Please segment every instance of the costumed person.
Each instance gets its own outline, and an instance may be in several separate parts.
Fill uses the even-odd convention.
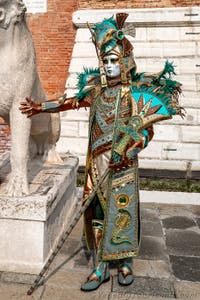
[[[132,258],[138,255],[140,240],[140,219],[138,173],[138,153],[147,146],[153,135],[153,123],[170,118],[176,114],[182,115],[181,108],[178,103],[178,97],[181,91],[181,84],[170,77],[175,74],[173,65],[167,61],[162,72],[156,74],[136,73],[136,65],[132,53],[133,47],[124,34],[130,35],[134,33],[134,27],[124,23],[128,15],[122,12],[113,17],[104,20],[90,29],[99,61],[99,68],[95,69],[85,68],[83,73],[78,75],[78,93],[72,98],[67,99],[65,96],[57,100],[53,100],[37,104],[29,99],[21,104],[21,109],[28,117],[41,112],[55,112],[82,107],[90,107],[89,128],[89,140],[86,164],[86,170],[83,202],[107,171],[106,178],[98,189],[94,198],[84,214],[84,233],[88,248],[94,251],[94,269],[80,289],[90,291],[97,289],[102,283],[110,280],[109,261],[119,261],[118,282],[122,285],[130,285],[133,281]]]

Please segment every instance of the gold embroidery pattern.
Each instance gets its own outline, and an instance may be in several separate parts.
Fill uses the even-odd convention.
[[[132,221],[130,213],[127,210],[123,209],[119,209],[117,215],[115,219],[115,223],[116,229],[114,230],[113,235],[111,239],[111,243],[117,245],[115,244],[120,244],[124,243],[133,244],[127,236],[120,236],[120,233],[131,225]],[[126,201],[128,197],[128,202],[129,200],[128,196],[127,195]],[[121,200],[122,198],[126,199],[125,198],[121,196]]]

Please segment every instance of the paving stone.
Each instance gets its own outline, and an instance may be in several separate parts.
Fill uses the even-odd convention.
[[[196,218],[196,221],[200,229],[200,218]]]
[[[2,272],[1,281],[6,282],[17,283],[28,284],[32,284],[36,277],[36,275],[28,274],[17,273],[11,272]]]
[[[170,255],[170,260],[173,272],[175,276],[176,277],[181,280],[186,280],[196,282],[200,282],[200,257],[196,257],[178,256]]]
[[[44,294],[41,299],[42,300],[70,300],[74,299],[75,300],[79,299],[84,300],[108,300],[109,298],[110,289],[106,289],[105,284],[102,286],[97,290],[89,293],[81,291],[80,289],[78,290],[70,287],[69,285],[64,288],[65,287],[47,287],[45,290]]]
[[[83,251],[83,246],[80,240],[78,242],[78,240],[73,238],[69,238],[64,244],[62,248],[59,253],[53,261],[54,262],[50,265],[49,272],[50,273],[54,273],[60,270],[61,269],[71,269],[74,267],[74,263],[75,259],[79,256],[81,251]]]
[[[72,237],[78,239],[80,241],[82,237],[83,233],[83,218],[82,216],[76,225],[71,233],[70,237]]]
[[[169,254],[174,255],[199,256],[200,254],[200,234],[194,231],[190,230],[168,229],[170,230],[166,230],[166,244]]]
[[[133,265],[133,270],[134,276],[140,277],[140,276],[144,277],[161,278],[169,278],[171,275],[169,264],[163,261],[153,260],[145,260],[135,259]]]
[[[190,218],[182,216],[172,216],[174,217],[169,217],[162,220],[163,226],[164,227],[168,229],[169,228],[185,229],[188,228],[195,226],[196,226],[196,224],[194,220]]]
[[[81,248],[82,250],[83,246],[81,243],[81,240],[79,240],[71,237],[67,239],[64,244],[60,252],[61,253],[66,254],[64,255],[69,255],[74,254],[72,253],[76,252],[76,250]]]
[[[140,249],[138,258],[143,259],[161,260],[165,260],[165,262],[168,258],[165,247],[165,244],[163,239],[159,237],[151,237],[145,236],[143,235],[141,239]]]
[[[181,299],[200,299],[200,283],[189,282],[185,281],[176,281],[175,283],[174,281],[174,286],[176,298]]]
[[[143,221],[141,227],[142,231],[141,229],[141,234],[145,236],[153,236],[162,237],[163,235],[162,228],[160,222],[160,221],[155,222],[149,221]]]
[[[79,298],[83,300],[88,299],[95,299],[93,300],[100,299],[108,299],[108,296],[111,291],[112,278],[109,282],[102,284],[99,289],[93,292],[87,293],[81,291],[80,288],[82,283],[84,283],[89,274],[90,274],[91,270],[84,271],[80,269],[76,271],[73,270],[69,271],[60,271],[55,274],[44,284],[46,285],[44,294],[41,300],[63,300],[61,299],[69,300],[73,299],[75,300]]]
[[[74,262],[74,267],[77,268],[84,267],[88,268],[88,266],[93,266],[93,258],[91,254],[91,252],[87,251],[85,248],[81,250],[79,254],[75,257]]]
[[[192,206],[188,205],[178,205],[172,204],[174,205],[166,204],[158,204],[158,208],[159,214],[161,219],[166,218],[172,216],[178,216],[193,217],[192,208]]]
[[[60,270],[57,272],[51,275],[52,274],[48,274],[47,279],[46,277],[45,284],[46,286],[59,287],[64,288],[69,287],[73,289],[80,290],[81,284],[85,282],[86,279],[91,272],[92,271],[89,267],[86,271],[86,269],[80,269],[74,270],[76,269],[68,270]],[[103,286],[105,286],[109,285],[111,281],[110,281]]]
[[[168,297],[166,298],[154,296],[136,295],[130,294],[122,292],[118,293],[111,293],[109,299],[110,300],[170,300],[175,298],[168,298]]]
[[[0,286],[0,299],[3,300],[40,300],[43,293],[44,288],[43,286],[34,291],[34,293],[30,296],[27,295],[27,292],[29,288],[29,286],[21,284],[2,283],[1,281]]]
[[[126,286],[122,286],[118,284],[118,281],[117,276],[114,276],[113,281],[113,286],[112,291],[115,292],[119,292],[119,293],[123,292],[131,294],[141,295],[156,296],[174,298],[174,290],[172,282],[171,282],[167,280],[155,278],[141,277],[136,277],[132,285]]]
[[[193,214],[199,217],[200,217],[200,206],[198,205],[193,205],[192,207],[191,205],[191,210]]]
[[[158,211],[155,209],[145,208],[141,208],[141,217],[142,221],[148,221],[155,222],[159,221]]]

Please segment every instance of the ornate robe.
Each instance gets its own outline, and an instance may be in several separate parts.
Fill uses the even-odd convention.
[[[110,260],[136,256],[138,251],[140,236],[140,222],[139,203],[138,180],[138,167],[137,148],[134,148],[133,154],[127,165],[117,170],[111,170],[102,185],[97,191],[97,195],[104,213],[104,230],[102,248],[102,260]],[[123,156],[134,143],[134,141],[131,137],[128,142],[123,141],[124,135],[120,129],[120,126],[127,126],[130,122],[130,120],[134,111],[133,106],[134,99],[131,95],[131,86],[124,86],[120,85],[113,88],[107,88],[102,92],[91,102],[91,106],[89,126],[89,142],[86,169],[86,176],[85,195],[94,186],[96,185],[107,169],[113,151],[123,147]],[[89,248],[92,247],[92,237],[91,222],[95,215],[90,206],[85,213],[85,229],[86,237]],[[149,137],[152,138],[152,131]]]

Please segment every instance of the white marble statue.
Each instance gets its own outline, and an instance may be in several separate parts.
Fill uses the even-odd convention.
[[[44,154],[43,159],[49,162],[56,163],[61,161],[60,157],[55,151],[55,144],[59,137],[60,133],[60,123],[59,114],[52,114],[46,113],[35,116],[29,119],[19,111],[19,103],[27,97],[34,99],[37,103],[41,100],[46,100],[45,93],[41,85],[37,70],[35,50],[31,35],[27,25],[25,16],[26,8],[22,0],[0,0],[0,114],[11,127],[11,171],[7,188],[8,195],[15,196],[27,195],[29,192],[29,188],[27,176],[27,165],[29,157],[29,148],[36,154]]]

